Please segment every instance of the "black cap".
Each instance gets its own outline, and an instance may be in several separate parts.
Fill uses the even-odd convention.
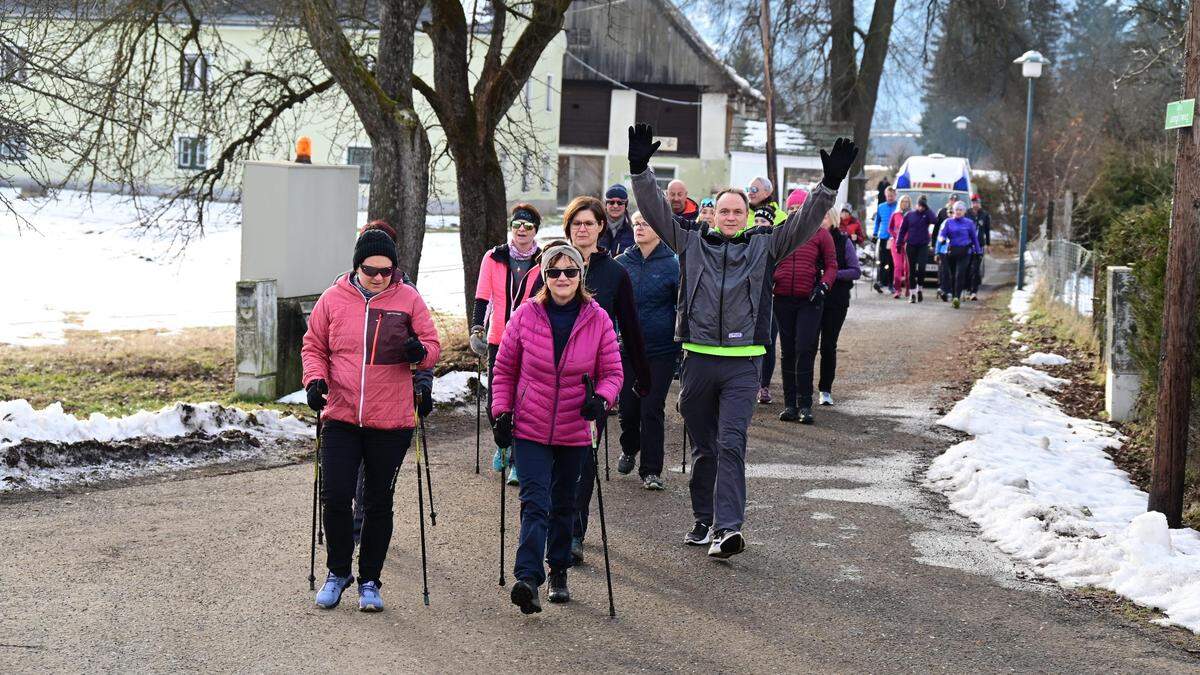
[[[388,234],[378,229],[367,229],[357,240],[354,251],[353,266],[356,270],[368,257],[379,255],[389,258],[395,267],[397,263],[397,250],[394,242]]]

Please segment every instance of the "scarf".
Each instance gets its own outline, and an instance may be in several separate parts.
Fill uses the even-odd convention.
[[[511,242],[509,244],[509,254],[511,259],[523,261],[531,259],[538,250],[536,242],[534,244],[528,251],[523,253]]]

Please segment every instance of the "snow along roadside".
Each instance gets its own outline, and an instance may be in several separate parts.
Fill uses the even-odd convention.
[[[452,371],[435,378],[432,390],[432,395],[435,405],[463,405],[474,402],[476,384],[479,374],[474,371]],[[276,403],[295,405],[307,405],[307,393],[302,389],[278,399]],[[486,387],[487,376],[485,373],[482,377],[483,386]]]
[[[1147,495],[1130,483],[1128,475],[1117,468],[1105,450],[1121,446],[1121,436],[1108,424],[1069,416],[1048,394],[1070,383],[1026,365],[990,370],[939,423],[975,436],[951,447],[930,465],[924,485],[947,495],[951,508],[979,525],[985,539],[1067,588],[1093,586],[1113,591],[1138,604],[1161,610],[1166,615],[1158,623],[1180,626],[1200,634],[1200,533],[1189,528],[1169,530],[1164,515],[1146,511]],[[1028,311],[1028,294],[1015,295],[1011,306],[1018,324]]]

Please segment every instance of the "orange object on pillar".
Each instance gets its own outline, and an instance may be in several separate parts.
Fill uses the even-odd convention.
[[[296,143],[296,152],[295,163],[306,163],[311,164],[312,147],[312,143],[310,138],[306,136],[300,136]]]

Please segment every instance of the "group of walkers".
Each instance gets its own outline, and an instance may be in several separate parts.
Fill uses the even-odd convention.
[[[649,161],[659,146],[648,124],[629,128],[629,162],[633,194],[641,211],[629,212],[630,190],[619,183],[606,190],[603,201],[587,194],[571,200],[563,216],[564,239],[538,244],[541,215],[533,205],[520,202],[511,210],[509,239],[483,256],[469,330],[470,348],[488,363],[488,417],[496,447],[492,462],[502,481],[519,485],[520,526],[510,599],[524,613],[541,612],[539,588],[546,583],[550,602],[568,602],[567,570],[583,560],[593,489],[598,488],[596,452],[613,413],[620,419],[618,474],[637,472],[645,490],[663,490],[666,397],[676,376],[681,382],[678,406],[692,444],[691,497],[692,523],[683,534],[685,544],[707,547],[708,556],[725,559],[744,551],[745,463],[748,428],[764,377],[764,359],[780,338],[786,407],[780,418],[811,423],[813,363],[820,345],[822,402],[830,405],[837,337],[849,306],[850,286],[860,273],[854,245],[863,239],[862,227],[847,210],[834,209],[834,196],[859,151],[851,141],[840,138],[829,152],[821,151],[824,178],[808,191],[792,191],[781,210],[770,179],[758,178],[745,190],[730,188],[695,202],[680,180],[661,190]],[[358,541],[359,609],[381,611],[380,575],[392,528],[392,499],[397,474],[418,422],[433,407],[428,381],[421,376],[440,356],[440,339],[421,296],[398,270],[394,235],[382,225],[366,227],[355,245],[352,271],[340,276],[314,307],[302,352],[309,405],[318,412],[320,516],[327,536],[327,578],[315,599],[318,607],[333,608],[354,580],[350,563]],[[354,505],[362,509],[361,538],[354,537]]]
[[[915,206],[910,195],[902,195],[897,201],[897,191],[888,185],[882,190],[874,221],[873,236],[877,245],[877,273],[873,287],[878,293],[890,292],[895,299],[906,299],[911,303],[923,302],[922,288],[930,255],[930,243],[934,245],[932,253],[934,262],[938,265],[938,298],[945,302],[952,302],[954,308],[959,308],[965,293],[972,301],[977,300],[983,272],[983,258],[990,245],[991,215],[983,209],[979,195],[973,195],[969,205],[956,194],[951,194],[945,206],[934,216],[930,210],[925,195],[918,196]]]

